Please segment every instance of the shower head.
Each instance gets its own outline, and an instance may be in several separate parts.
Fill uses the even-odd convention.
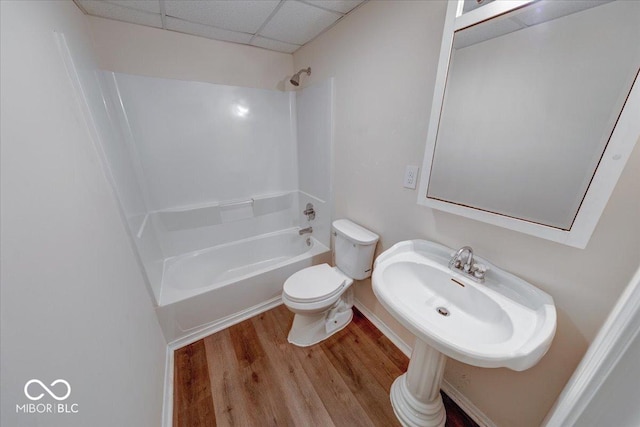
[[[290,80],[290,83],[295,86],[299,86],[299,82],[301,73],[306,72],[307,76],[311,74],[311,67],[306,68],[308,69],[302,69],[292,76]]]

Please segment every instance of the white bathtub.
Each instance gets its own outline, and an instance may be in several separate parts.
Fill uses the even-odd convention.
[[[196,340],[201,335],[223,328],[236,321],[279,304],[284,281],[293,273],[311,265],[330,261],[330,249],[309,235],[298,236],[298,227],[213,247],[167,259],[164,263],[160,302],[157,309],[160,322],[168,342]]]

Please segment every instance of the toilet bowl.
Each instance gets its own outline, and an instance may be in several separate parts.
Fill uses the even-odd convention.
[[[346,219],[342,219],[333,222],[334,248],[336,267],[325,264],[315,265],[296,272],[285,281],[283,289],[282,299],[287,308],[295,314],[293,324],[288,336],[288,342],[303,347],[313,345],[327,338],[347,326],[353,316],[353,291],[351,287],[355,279],[360,280],[370,277],[376,244],[379,238],[376,234]]]

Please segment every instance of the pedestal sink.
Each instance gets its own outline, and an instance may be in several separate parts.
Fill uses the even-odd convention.
[[[556,313],[552,297],[525,281],[498,268],[481,258],[475,259],[488,267],[483,283],[478,283],[465,275],[449,268],[449,262],[454,250],[438,244],[422,240],[413,240],[398,243],[380,255],[375,262],[372,278],[373,290],[378,300],[396,319],[417,337],[407,372],[395,380],[391,390],[391,401],[396,415],[403,425],[429,427],[444,426],[446,417],[439,391],[447,356],[478,367],[506,367],[520,372],[534,366],[548,350],[556,330]]]

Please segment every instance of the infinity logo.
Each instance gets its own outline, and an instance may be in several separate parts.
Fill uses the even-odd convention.
[[[67,388],[66,394],[61,397],[57,395],[52,391],[43,383],[37,379],[31,379],[25,384],[24,389],[24,393],[27,398],[34,401],[39,400],[45,395],[42,393],[37,396],[31,396],[28,391],[28,387],[33,383],[37,383],[53,398],[59,401],[64,400],[70,396],[71,390],[70,384],[66,381],[62,379],[58,379],[51,383],[50,388],[60,383],[64,384]]]

